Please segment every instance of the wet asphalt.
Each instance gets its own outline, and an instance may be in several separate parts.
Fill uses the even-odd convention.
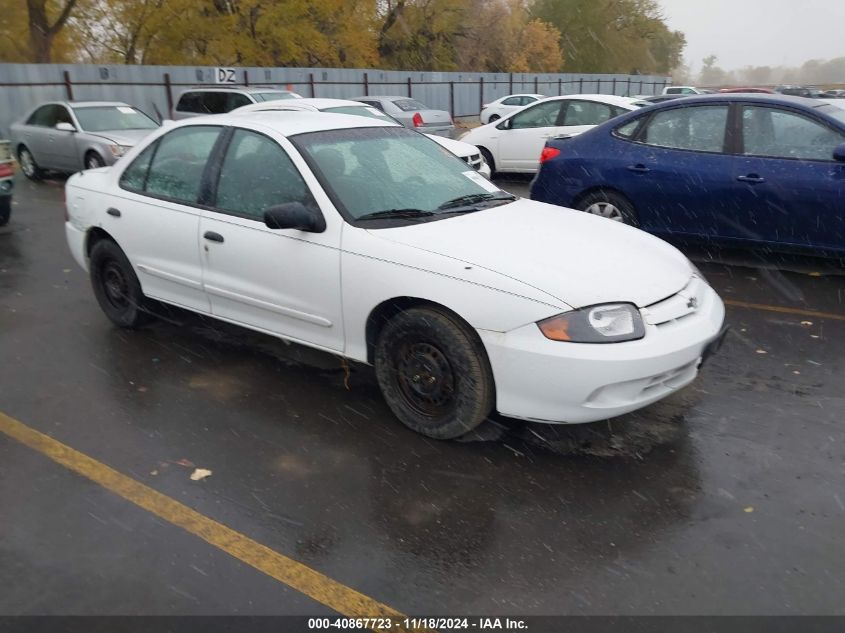
[[[380,397],[371,368],[353,365],[348,375],[338,358],[177,311],[142,331],[126,332],[112,327],[95,303],[87,278],[72,260],[64,241],[61,182],[20,182],[10,226],[0,230],[0,411],[254,539],[406,614],[530,615],[845,614],[845,320],[728,306],[733,332],[693,385],[661,403],[613,421],[575,428],[531,427],[498,418],[467,441],[437,442],[418,436],[394,421]],[[0,614],[325,614],[331,611],[0,433]],[[845,271],[828,261],[723,251],[687,249],[725,300],[845,316]],[[188,479],[195,466],[213,470],[213,476],[197,482]],[[527,180],[508,180],[500,185],[524,194]]]

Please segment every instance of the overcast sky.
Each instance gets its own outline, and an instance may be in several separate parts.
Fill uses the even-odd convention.
[[[700,69],[702,59],[711,54],[717,55],[719,66],[727,70],[742,68],[749,65],[799,66],[809,59],[829,59],[845,55],[845,0],[661,0],[666,20],[671,29],[684,31],[687,39],[686,59],[694,72]]]

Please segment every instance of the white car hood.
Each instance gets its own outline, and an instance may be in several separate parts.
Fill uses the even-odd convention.
[[[410,226],[372,231],[373,235],[490,270],[529,285],[575,308],[610,302],[630,302],[640,307],[645,307],[679,292],[689,281],[693,271],[687,259],[676,249],[660,239],[628,226],[581,212],[523,199],[510,204],[461,216]]]
[[[435,135],[426,134],[427,137],[436,142],[453,154],[461,158],[465,158],[480,153],[477,147],[468,143]]]

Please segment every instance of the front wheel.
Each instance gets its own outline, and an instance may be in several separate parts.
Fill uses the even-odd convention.
[[[578,203],[577,208],[588,213],[633,226],[638,226],[637,216],[634,208],[630,201],[620,194],[610,191],[599,190],[586,196]]]
[[[89,152],[85,158],[85,170],[96,169],[105,166],[105,162],[100,155],[94,152]]]
[[[404,310],[386,324],[378,339],[375,355],[376,377],[387,404],[400,421],[411,429],[434,439],[450,439],[459,437],[474,429],[486,419],[494,406],[495,392],[493,376],[483,345],[472,330],[446,311],[432,306]]]
[[[488,124],[491,123],[492,123],[500,119],[501,118],[498,114],[494,114],[490,116],[488,120]]]
[[[90,258],[90,274],[93,291],[101,308],[108,318],[117,326],[130,329],[138,328],[152,320],[153,316],[143,307],[146,301],[139,282],[129,261],[118,245],[110,240],[101,240],[94,246]]]

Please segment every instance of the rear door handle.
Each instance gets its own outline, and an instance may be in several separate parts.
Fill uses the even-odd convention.
[[[111,216],[119,218],[120,216],[121,218],[121,211],[115,208],[110,208],[107,210],[107,214]]]
[[[641,163],[636,165],[632,165],[627,167],[628,170],[635,173],[641,173],[643,174],[648,173],[652,170]]]
[[[756,184],[765,183],[766,179],[756,174],[748,174],[750,175],[736,177],[738,181],[745,182],[752,184]]]
[[[218,233],[210,231],[205,232],[203,237],[207,240],[219,243],[224,243],[224,237]]]

